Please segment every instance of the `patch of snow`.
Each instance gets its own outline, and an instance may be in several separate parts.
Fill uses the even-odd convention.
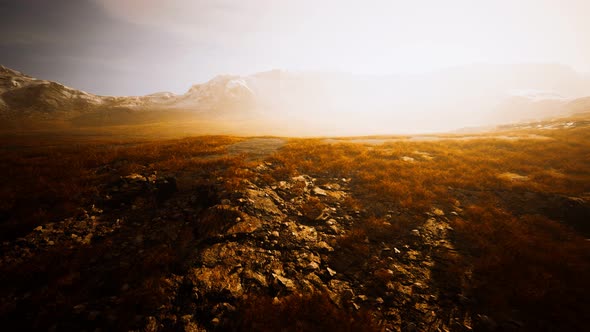
[[[526,98],[532,101],[553,100],[562,100],[564,101],[568,99],[564,96],[554,91],[547,91],[531,89],[523,89],[521,90],[514,90],[509,93],[510,95],[520,97]]]

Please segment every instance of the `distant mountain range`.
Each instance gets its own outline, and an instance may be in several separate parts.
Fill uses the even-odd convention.
[[[177,95],[166,91],[143,96],[99,96],[71,88],[55,82],[34,78],[0,65],[0,117],[3,128],[26,128],[53,125],[57,122],[77,127],[145,123],[161,121],[182,121],[188,117],[222,121],[259,120],[296,132],[299,127],[303,134],[380,134],[450,130],[462,127],[536,120],[590,110],[590,94],[590,78],[561,65],[475,65],[448,69],[428,74],[407,76],[366,76],[336,73],[291,72],[276,70],[245,76],[220,75],[205,83],[193,85],[185,94]]]

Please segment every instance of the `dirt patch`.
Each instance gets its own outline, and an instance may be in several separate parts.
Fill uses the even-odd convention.
[[[245,154],[251,159],[258,159],[266,156],[276,151],[283,146],[287,142],[283,139],[277,138],[252,138],[230,145],[227,149],[227,151],[230,155]]]

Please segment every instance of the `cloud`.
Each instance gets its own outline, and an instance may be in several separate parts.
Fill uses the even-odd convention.
[[[202,1],[176,0],[167,1],[147,0],[94,0],[113,16],[138,25],[151,26],[177,34],[191,41],[214,41],[220,44],[226,43],[234,43],[249,34],[260,32],[268,22],[270,17],[266,15],[271,13],[277,2],[269,0],[234,1],[227,0],[215,1],[210,0]]]

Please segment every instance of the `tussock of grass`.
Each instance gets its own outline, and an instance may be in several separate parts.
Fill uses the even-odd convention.
[[[366,311],[353,312],[340,308],[333,303],[327,294],[316,293],[304,295],[292,295],[284,298],[258,297],[250,298],[239,306],[237,312],[239,313],[227,328],[230,330],[243,331],[351,331],[380,331],[370,315]]]

